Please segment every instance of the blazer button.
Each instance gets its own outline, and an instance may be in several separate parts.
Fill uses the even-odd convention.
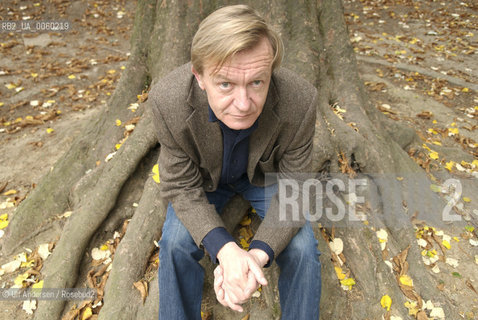
[[[212,184],[208,184],[206,188],[208,189],[206,190],[212,190],[213,189],[213,185]]]

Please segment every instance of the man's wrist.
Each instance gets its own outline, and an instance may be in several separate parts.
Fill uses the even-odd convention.
[[[260,266],[262,267],[267,264],[267,263],[269,259],[269,255],[264,251],[260,249],[254,248],[250,250],[249,249],[249,253],[253,255],[259,263]]]
[[[224,258],[226,255],[227,257],[228,252],[235,247],[237,247],[237,245],[234,241],[230,241],[223,245],[219,250],[217,254],[217,259],[221,264],[221,258]]]

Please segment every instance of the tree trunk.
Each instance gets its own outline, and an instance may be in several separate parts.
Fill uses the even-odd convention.
[[[381,297],[388,294],[393,300],[392,314],[407,319],[408,311],[403,304],[413,291],[417,302],[431,299],[442,306],[448,319],[454,318],[449,298],[437,289],[438,281],[421,265],[421,257],[411,221],[427,220],[438,225],[439,218],[425,215],[431,212],[441,212],[442,202],[429,188],[429,182],[424,189],[420,184],[429,181],[427,175],[406,153],[420,149],[421,144],[413,131],[387,119],[369,103],[357,71],[355,56],[349,41],[341,2],[337,0],[307,1],[267,0],[258,2],[247,1],[269,20],[283,37],[286,51],[284,66],[297,72],[317,86],[320,93],[317,115],[314,160],[316,171],[323,177],[354,175],[367,181],[366,198],[373,199],[365,213],[368,224],[345,221],[335,224],[324,221],[321,228],[315,223],[322,263],[322,286],[321,319],[378,319],[391,316],[380,304]],[[158,311],[158,291],[154,241],[159,241],[161,226],[165,218],[165,203],[161,200],[157,185],[150,176],[159,150],[149,110],[142,103],[136,114],[142,115],[133,132],[110,161],[96,165],[123,136],[123,129],[114,126],[114,118],[129,119],[127,107],[152,82],[158,81],[172,69],[188,61],[190,43],[200,21],[217,7],[234,3],[226,1],[193,1],[139,0],[132,38],[132,53],[119,85],[102,114],[73,145],[16,211],[3,242],[3,250],[10,255],[39,233],[58,225],[63,231],[42,272],[45,288],[84,287],[93,273],[97,273],[96,281],[89,283],[97,288],[102,305],[92,309],[100,319],[155,319]],[[268,271],[270,285],[246,307],[253,319],[277,319],[280,314],[277,288],[271,284],[277,281],[278,271],[276,265]],[[116,241],[111,270],[91,269],[91,249],[100,245],[124,226],[125,230]],[[74,306],[63,301],[40,301],[35,320],[59,319],[85,310],[89,305]],[[213,313],[215,319],[242,319],[244,315],[234,314],[216,303],[212,290],[212,265],[204,258],[206,273],[204,311]],[[345,291],[337,277],[338,256],[329,249],[328,242],[338,238],[343,240],[342,267],[357,284]],[[235,225],[249,205],[237,197],[228,207],[229,225]],[[413,290],[406,291],[398,280],[404,272],[415,280]],[[387,248],[382,250],[375,231],[383,228],[388,234]],[[144,301],[133,283],[147,284],[147,296]],[[403,252],[392,273],[385,262]],[[67,220],[55,218],[67,210],[74,211]],[[403,271],[407,252],[410,269]]]

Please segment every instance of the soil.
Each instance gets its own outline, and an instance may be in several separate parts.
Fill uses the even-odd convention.
[[[9,1],[2,1],[0,8],[0,19],[13,21],[40,20],[68,20],[71,24],[70,31],[50,33],[0,33],[0,189],[0,203],[15,203],[13,208],[0,209],[0,214],[13,215],[15,206],[31,191],[88,123],[104,105],[113,91],[128,57],[129,41],[134,15],[135,3],[127,0],[105,1]],[[467,165],[478,158],[478,6],[473,0],[451,1],[416,0],[346,0],[344,4],[352,43],[355,47],[360,74],[366,85],[372,104],[393,120],[405,123],[416,131],[430,149],[438,153],[438,159],[417,160],[438,179],[450,174],[463,183],[460,212],[470,225],[478,226],[478,192],[476,166],[466,173]],[[461,233],[452,234],[451,249],[447,251],[447,257],[457,259],[458,267],[440,262],[441,271],[434,276],[442,280],[444,290],[456,306],[456,318],[478,319],[478,247],[474,247],[468,242],[469,232],[463,229]],[[0,319],[32,319],[23,309],[21,302],[0,301]],[[0,288],[10,287],[18,273],[0,276]],[[455,165],[450,173],[445,167],[451,160],[462,165],[463,171]],[[13,257],[0,256],[0,265],[11,261]],[[15,194],[5,195],[9,190],[16,190]],[[458,133],[450,135],[456,128]]]

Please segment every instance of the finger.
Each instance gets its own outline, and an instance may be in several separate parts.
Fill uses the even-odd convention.
[[[216,276],[221,275],[223,274],[223,270],[221,266],[219,264],[214,270],[214,275]]]
[[[248,278],[245,290],[244,291],[247,296],[250,297],[255,290],[256,290],[258,286],[258,282],[257,282],[253,273],[251,272],[248,273]]]
[[[228,292],[225,292],[225,296],[224,299],[228,307],[233,310],[239,312],[243,312],[243,309],[241,305],[237,304],[232,302],[229,295],[228,296]]]
[[[265,278],[261,268],[258,264],[253,261],[250,260],[249,267],[250,271],[252,272],[255,277],[256,281],[260,283],[262,285],[267,285],[267,281]]]
[[[221,276],[217,276],[219,277],[215,277],[214,282],[214,289],[217,296],[219,291],[221,288],[222,290],[223,277]]]
[[[220,289],[216,292],[216,297],[219,303],[224,306],[227,307],[229,306],[226,300],[225,299],[225,294],[223,289],[222,288],[218,288]]]

